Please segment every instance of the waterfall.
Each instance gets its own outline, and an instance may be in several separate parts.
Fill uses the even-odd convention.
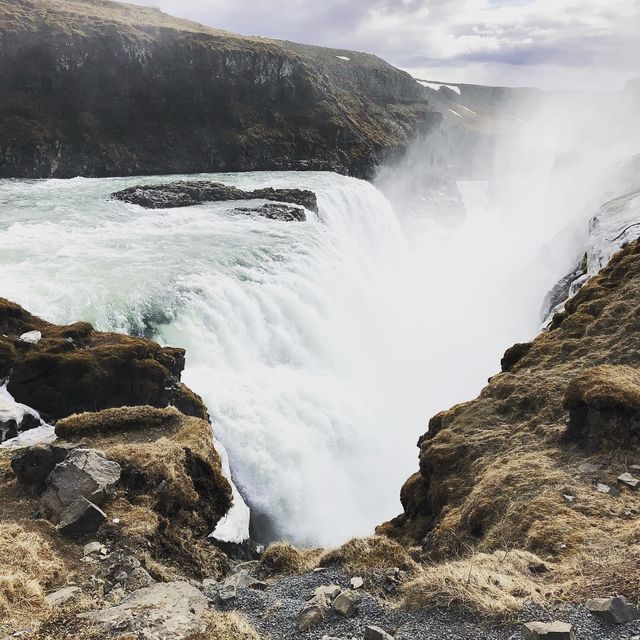
[[[90,321],[99,329],[135,333],[188,349],[184,381],[206,400],[216,437],[226,449],[233,478],[251,508],[255,535],[265,541],[282,537],[303,544],[337,544],[352,536],[370,534],[375,525],[399,513],[400,485],[416,467],[416,441],[433,413],[474,396],[499,366],[499,354],[514,341],[530,337],[535,330],[539,304],[544,292],[535,252],[546,238],[536,223],[491,210],[485,183],[460,184],[467,212],[464,224],[452,229],[395,210],[372,184],[330,173],[259,173],[206,176],[18,181],[0,181],[4,215],[0,225],[1,295],[54,322]],[[276,221],[234,213],[234,203],[214,203],[188,208],[150,211],[109,199],[109,193],[133,184],[165,182],[176,179],[213,179],[248,189],[264,186],[308,188],[318,194],[319,215],[303,223]]]

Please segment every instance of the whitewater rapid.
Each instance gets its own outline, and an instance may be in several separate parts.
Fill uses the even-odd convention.
[[[354,535],[370,534],[376,525],[398,513],[400,484],[417,468],[416,441],[433,413],[473,397],[499,367],[499,355],[513,342],[531,337],[536,331],[540,301],[556,274],[545,274],[536,252],[548,236],[536,221],[492,210],[485,183],[460,183],[467,212],[464,224],[452,230],[393,208],[375,187],[365,182],[328,173],[271,173],[193,175],[183,179],[212,179],[248,189],[264,186],[310,188],[318,194],[319,214],[302,223],[281,222],[233,213],[234,203],[214,203],[188,208],[150,211],[109,199],[109,193],[135,184],[167,182],[168,177],[24,181],[0,180],[0,295],[20,303],[30,311],[58,323],[87,320],[99,329],[142,334],[188,350],[184,381],[205,399],[217,437],[225,446],[236,485],[251,506],[254,526],[262,539],[286,538],[302,544],[337,544]]]

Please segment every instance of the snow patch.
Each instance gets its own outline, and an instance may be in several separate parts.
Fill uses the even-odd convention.
[[[422,85],[424,87],[432,89],[438,92],[442,87],[446,87],[453,91],[459,95],[461,95],[461,91],[459,87],[455,85],[441,83],[437,83],[421,80],[417,80],[418,84]]]
[[[336,58],[346,61],[350,61],[350,58],[345,56],[340,55],[336,55]]]
[[[459,113],[456,111],[452,109],[449,109],[447,110],[458,117],[462,118],[463,116]]]
[[[40,331],[35,330],[29,332],[23,333],[19,338],[22,342],[30,344],[36,344],[41,340],[42,336]]]
[[[21,433],[16,437],[8,440],[0,444],[0,448],[19,448],[33,446],[39,444],[47,444],[56,440],[55,430],[54,426],[43,423],[40,427],[28,430]]]
[[[224,446],[213,437],[213,444],[221,460],[223,474],[231,486],[232,492],[232,505],[226,514],[217,524],[215,529],[209,536],[221,542],[241,543],[249,538],[250,511],[232,479],[231,474],[228,455]]]
[[[461,108],[472,114],[477,115],[478,115],[477,112],[476,112],[465,106],[460,104],[457,104],[456,106]]]
[[[8,392],[6,381],[0,388],[0,424],[14,422],[19,428],[25,416],[29,414],[41,422],[41,426],[34,429],[28,430],[20,434],[15,438],[10,439],[0,444],[0,447],[7,448],[17,446],[25,446],[43,441],[52,436],[53,432],[53,427],[42,422],[39,413],[26,405],[16,402],[12,395]],[[0,426],[0,442],[4,437],[8,429]],[[30,432],[36,432],[32,436]]]

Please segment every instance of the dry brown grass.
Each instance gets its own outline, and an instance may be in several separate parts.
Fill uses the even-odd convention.
[[[208,624],[205,632],[191,635],[185,640],[260,640],[260,636],[247,620],[240,614],[236,612],[217,612],[211,611],[204,615]]]
[[[498,551],[491,554],[478,553],[465,560],[452,561],[421,568],[416,578],[400,587],[400,606],[413,609],[434,606],[463,608],[473,612],[494,617],[504,617],[521,609],[526,601],[543,605],[554,588],[545,585],[540,577],[536,577],[528,567],[541,564],[541,559],[530,553],[519,551]]]
[[[263,572],[269,575],[290,575],[304,572],[313,569],[322,550],[316,549],[305,549],[297,548],[287,542],[273,542],[265,550],[260,559]]]
[[[119,503],[123,508],[122,521],[125,526],[129,526],[131,535],[148,536],[158,524],[158,517],[167,517],[177,526],[188,526],[198,535],[205,535],[211,532],[218,520],[231,505],[231,489],[223,475],[220,461],[212,443],[211,426],[202,419],[185,416],[172,407],[161,409],[142,406],[110,409],[95,413],[85,413],[71,416],[58,422],[55,432],[60,438],[95,448],[103,452],[107,458],[117,461],[123,468],[121,483],[126,489],[126,495],[119,495]]]
[[[615,366],[603,365],[585,371],[568,385],[565,395],[565,407],[571,408],[582,403],[601,408],[607,408],[620,407],[635,410],[640,409],[640,373],[636,368],[625,366]]]
[[[43,536],[37,532],[29,531],[15,523],[0,523],[0,619],[9,622],[30,618],[47,608],[44,597],[52,586],[63,581],[66,571],[62,560]]]
[[[319,566],[339,565],[349,572],[356,573],[360,572],[364,573],[373,569],[388,569],[397,568],[404,570],[412,571],[417,568],[417,564],[408,553],[406,548],[395,541],[383,536],[375,536],[366,538],[356,538],[335,549],[324,552],[319,560]]]

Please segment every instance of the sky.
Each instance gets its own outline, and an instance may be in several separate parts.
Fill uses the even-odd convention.
[[[543,88],[600,89],[620,89],[629,78],[640,76],[640,0],[132,0],[136,3],[157,7],[168,13],[234,32],[374,53],[419,78],[444,81],[513,86],[535,86]]]

